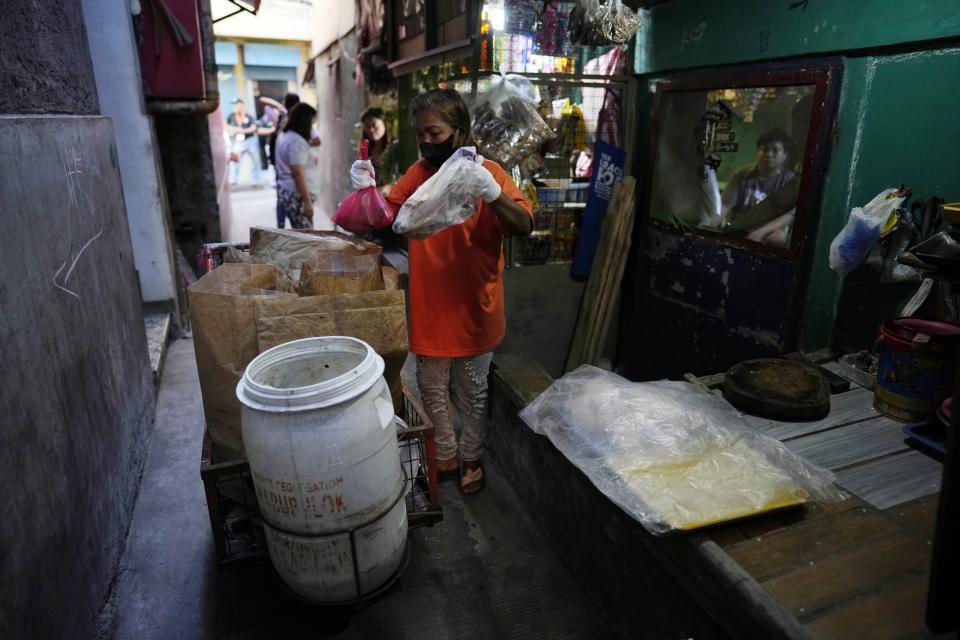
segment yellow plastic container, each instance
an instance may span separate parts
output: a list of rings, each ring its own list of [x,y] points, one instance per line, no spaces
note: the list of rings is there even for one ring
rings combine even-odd
[[[956,202],[954,203],[944,203],[942,206],[942,217],[943,221],[949,224],[954,225],[960,224],[960,202]]]

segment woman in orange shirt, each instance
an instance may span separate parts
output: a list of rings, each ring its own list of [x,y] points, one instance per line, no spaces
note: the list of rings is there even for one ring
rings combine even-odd
[[[409,239],[410,349],[417,357],[417,378],[425,410],[436,429],[437,468],[446,475],[459,471],[462,492],[471,493],[481,490],[484,483],[480,454],[486,426],[487,378],[494,348],[502,341],[505,330],[502,274],[504,265],[503,238],[530,235],[533,225],[531,206],[504,170],[495,162],[486,160],[473,166],[482,188],[478,191],[478,212],[462,224],[448,227],[423,240]],[[469,112],[461,95],[452,89],[437,89],[418,96],[410,103],[421,157],[395,184],[386,199],[397,210],[460,146],[477,146],[471,133]],[[459,452],[450,413],[451,400],[460,412],[462,424]],[[351,173],[362,187],[369,183],[366,166],[358,161]]]

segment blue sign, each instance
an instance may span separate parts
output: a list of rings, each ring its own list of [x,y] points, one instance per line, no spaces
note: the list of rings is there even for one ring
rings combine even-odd
[[[570,274],[573,279],[584,280],[589,276],[600,234],[601,225],[613,192],[613,185],[623,177],[623,169],[626,153],[621,149],[598,140],[595,145],[593,170],[585,209],[582,216],[580,230],[575,249]]]

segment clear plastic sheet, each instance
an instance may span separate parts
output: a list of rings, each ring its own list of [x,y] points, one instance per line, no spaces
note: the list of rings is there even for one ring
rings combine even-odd
[[[427,237],[445,228],[463,223],[477,212],[476,194],[481,192],[486,183],[480,182],[476,173],[466,165],[482,162],[482,157],[477,155],[475,147],[459,147],[444,163],[437,172],[423,183],[404,203],[398,212],[393,227],[394,232],[420,239]]]
[[[691,529],[810,500],[841,500],[848,496],[834,484],[834,476],[790,452],[782,443],[747,427],[739,413],[722,399],[684,382],[667,381],[636,383],[587,364],[557,380],[519,415],[536,433],[544,435],[604,494],[656,536],[675,529]]]

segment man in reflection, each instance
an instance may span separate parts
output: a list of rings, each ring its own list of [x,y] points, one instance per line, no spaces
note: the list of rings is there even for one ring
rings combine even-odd
[[[792,176],[785,180],[780,188],[767,193],[765,197],[751,207],[742,210],[735,216],[727,218],[723,227],[724,232],[735,234],[745,234],[747,238],[756,242],[780,246],[789,246],[799,192],[803,167],[803,158],[800,153],[795,160],[788,160],[787,170]],[[809,93],[800,98],[791,110],[790,127],[792,144],[787,147],[800,151],[804,148],[813,105],[813,94]]]
[[[751,209],[761,203],[770,195],[779,191],[794,179],[795,175],[790,168],[790,139],[787,133],[781,129],[777,128],[766,131],[757,139],[757,158],[755,163],[734,173],[722,195],[722,211],[728,230],[732,230],[738,219]],[[764,242],[775,229],[766,229],[767,223],[758,228],[751,230],[747,237],[752,240]],[[783,215],[792,215],[792,208]]]

